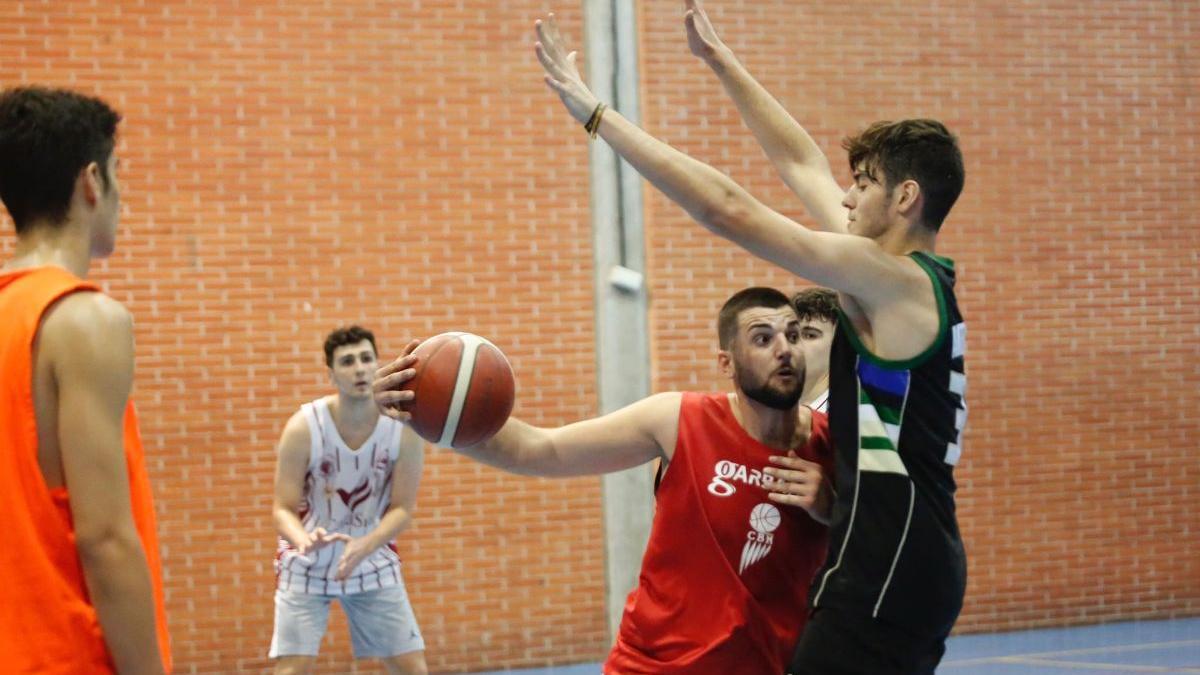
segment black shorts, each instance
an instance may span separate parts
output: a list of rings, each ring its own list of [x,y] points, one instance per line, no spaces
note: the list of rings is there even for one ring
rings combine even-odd
[[[875,619],[834,608],[819,608],[810,618],[805,627],[788,670],[789,675],[932,675],[945,652],[945,636],[924,636]]]

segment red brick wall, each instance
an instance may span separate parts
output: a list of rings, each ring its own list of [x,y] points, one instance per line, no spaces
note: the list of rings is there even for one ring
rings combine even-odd
[[[591,415],[596,404],[585,140],[542,84],[531,50],[530,23],[545,4],[515,2],[112,2],[11,0],[0,4],[0,83],[42,82],[101,93],[122,110],[124,215],[119,252],[93,274],[137,315],[138,367],[136,391],[158,499],[175,657],[181,673],[262,671],[270,635],[273,538],[269,514],[274,445],[284,419],[302,402],[327,391],[319,344],[329,328],[357,320],[377,331],[388,354],[411,336],[468,328],[504,347],[519,374],[518,416],[552,425]],[[1023,14],[998,1],[955,10],[885,2],[859,6],[713,0],[709,11],[732,45],[824,144],[843,176],[838,138],[878,118],[921,115],[942,117],[961,135],[968,166],[968,188],[947,225],[939,252],[958,259],[970,332],[970,425],[960,475],[962,522],[971,557],[971,591],[959,629],[972,631],[1200,612],[1200,467],[1188,441],[1200,427],[1188,413],[1200,405],[1200,296],[1194,7],[1166,2],[1026,5]],[[605,651],[599,481],[514,479],[439,451],[429,457],[414,529],[401,539],[406,576],[435,672],[598,659]],[[714,311],[730,292],[754,282],[792,288],[801,283],[712,237],[652,192],[647,212],[656,389],[722,387],[712,363]],[[642,2],[644,116],[649,129],[721,168],[791,216],[803,211],[779,184],[712,76],[687,53],[676,0]],[[336,612],[321,660],[324,672],[351,672],[345,624]],[[580,10],[556,8],[569,32],[579,38]],[[5,224],[0,253],[10,255],[13,241]]]

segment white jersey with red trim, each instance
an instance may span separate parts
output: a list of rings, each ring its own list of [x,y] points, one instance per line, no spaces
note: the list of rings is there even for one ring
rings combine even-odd
[[[302,405],[302,411],[310,432],[311,444],[309,464],[305,475],[302,501],[298,515],[305,530],[310,532],[319,527],[358,538],[374,529],[389,508],[393,469],[398,458],[402,424],[382,415],[370,437],[357,449],[350,449],[337,431],[325,397]],[[280,536],[275,563],[277,588],[313,594],[334,595],[351,594],[400,584],[400,560],[393,543],[380,547],[364,560],[346,580],[336,581],[337,567],[346,544],[336,542],[301,556],[286,539]]]

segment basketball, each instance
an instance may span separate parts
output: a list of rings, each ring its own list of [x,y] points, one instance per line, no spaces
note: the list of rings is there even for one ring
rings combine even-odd
[[[431,337],[420,344],[413,353],[419,358],[416,368],[416,376],[400,388],[414,392],[415,400],[401,407],[412,414],[410,425],[422,438],[439,446],[456,448],[474,445],[488,439],[501,428],[510,415],[514,402],[515,385],[512,369],[505,355],[489,341],[479,336],[464,332],[448,332]]]

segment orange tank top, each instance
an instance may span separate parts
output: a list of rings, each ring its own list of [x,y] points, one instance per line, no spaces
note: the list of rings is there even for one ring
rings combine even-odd
[[[34,403],[32,349],[44,314],[53,303],[73,292],[100,292],[96,286],[59,267],[41,267],[0,274],[0,508],[6,531],[0,553],[0,651],[4,672],[49,674],[114,673],[114,667],[94,608],[91,604],[77,550],[67,488],[48,489],[37,461],[38,443]],[[124,415],[124,443],[134,519],[149,564],[154,596],[158,642],[166,671],[170,671],[169,647],[163,600],[161,566],[151,494],[135,412],[131,401]]]

